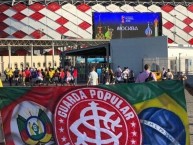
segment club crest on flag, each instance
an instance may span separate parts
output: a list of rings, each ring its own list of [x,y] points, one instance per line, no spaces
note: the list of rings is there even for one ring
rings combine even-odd
[[[52,112],[45,112],[45,108],[42,107],[44,106],[38,106],[40,105],[33,103],[35,102],[29,102],[25,101],[18,105],[16,106],[14,110],[14,112],[18,110],[19,107],[20,109],[16,116],[12,116],[17,118],[12,121],[11,127],[12,131],[17,133],[20,134],[20,139],[17,139],[13,136],[15,144],[17,145],[22,144],[24,143],[30,145],[45,144],[47,145],[55,143],[53,137],[52,132],[51,113]]]
[[[62,97],[56,106],[54,119],[55,125],[55,131],[57,143],[61,145],[63,144],[67,145],[84,144],[101,144],[105,145],[113,144],[128,145],[132,144],[141,145],[142,140],[142,136],[140,123],[137,115],[131,105],[125,100],[117,94],[113,92],[103,89],[90,87],[86,87],[88,88],[77,89],[70,92]]]

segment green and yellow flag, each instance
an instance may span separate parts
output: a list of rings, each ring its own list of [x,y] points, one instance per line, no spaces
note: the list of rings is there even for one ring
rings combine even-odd
[[[33,87],[4,87],[0,88],[0,107],[3,125],[3,129],[6,145],[19,145],[23,144],[34,145],[44,144],[63,145],[87,144],[92,145],[96,144],[105,145],[117,144],[124,145],[190,145],[189,127],[183,83],[177,80],[169,80],[169,81],[123,84],[91,86],[67,86]]]
[[[190,145],[189,126],[187,114],[186,102],[184,92],[184,87],[182,82],[177,80],[171,80],[173,81],[150,82],[146,83],[134,84],[129,84],[127,85],[123,84],[112,86],[102,86],[102,87],[116,92],[126,99],[127,101],[131,103],[137,113],[141,123],[143,134],[143,145],[167,145],[171,144],[180,145]]]

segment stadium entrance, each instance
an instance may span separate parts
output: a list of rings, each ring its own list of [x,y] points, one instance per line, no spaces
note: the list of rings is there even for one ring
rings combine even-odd
[[[79,81],[83,81],[87,80],[87,77],[90,70],[93,65],[95,66],[101,82],[103,81],[102,75],[104,67],[105,68],[109,68],[110,66],[110,45],[109,43],[106,43],[98,45],[94,46],[91,46],[83,49],[79,49],[67,51],[64,51],[61,56],[62,62],[64,62],[63,66],[69,63],[67,57],[71,56],[72,58],[72,65],[77,67],[78,68],[79,76]],[[82,62],[81,61],[77,61],[78,59],[76,58],[81,58]]]
[[[93,46],[101,45],[105,44],[109,42],[109,40],[96,40],[76,39],[72,39],[52,40],[25,40],[5,39],[1,39],[0,42],[0,72],[1,72],[8,67],[13,67],[13,69],[16,65],[18,68],[22,68],[27,66],[30,67],[54,67],[62,65],[63,62],[60,60],[60,56],[64,51],[81,50],[81,49]],[[67,59],[71,59],[68,55]]]

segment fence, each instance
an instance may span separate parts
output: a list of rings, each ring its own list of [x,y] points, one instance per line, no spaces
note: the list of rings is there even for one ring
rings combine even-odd
[[[102,74],[103,70],[107,65],[106,63],[88,63],[87,67],[85,64],[86,63],[77,63],[76,66],[78,70],[78,80],[79,82],[83,82],[87,81],[89,72],[90,72],[92,66],[95,66],[96,68],[96,72],[98,73],[99,77],[99,82],[102,82],[103,80]]]
[[[185,73],[187,75],[192,75],[193,73],[193,66],[192,61],[193,63],[193,57],[184,57],[180,58],[176,57],[162,58],[155,57],[157,58],[144,58],[143,60],[143,64],[150,64],[152,72],[153,71],[161,71],[164,66],[166,69],[170,69],[173,74],[178,74],[180,72]]]

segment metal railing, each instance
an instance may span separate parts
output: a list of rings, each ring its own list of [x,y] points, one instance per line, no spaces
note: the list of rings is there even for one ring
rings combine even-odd
[[[174,57],[166,58],[162,58],[156,57],[158,58],[144,58],[143,60],[143,64],[149,64],[151,66],[151,70],[154,71],[162,71],[162,68],[165,67],[166,69],[170,69],[173,74],[179,74],[177,73],[181,72],[187,75],[193,75],[193,57]]]

